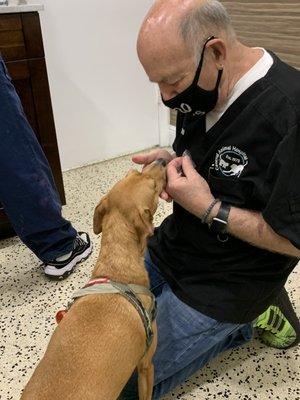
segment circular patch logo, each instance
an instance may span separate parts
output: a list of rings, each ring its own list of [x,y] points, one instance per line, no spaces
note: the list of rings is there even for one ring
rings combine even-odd
[[[225,146],[220,149],[216,154],[215,161],[215,170],[220,171],[222,175],[230,177],[239,177],[248,163],[248,158],[246,154],[235,146]]]

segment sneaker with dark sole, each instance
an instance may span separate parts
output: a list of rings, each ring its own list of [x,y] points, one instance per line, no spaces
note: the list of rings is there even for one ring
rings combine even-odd
[[[73,250],[69,253],[65,255],[61,256],[57,258],[53,261],[43,264],[45,274],[48,278],[58,280],[67,278],[73,271],[76,265],[88,258],[92,251],[92,245],[88,234],[84,232],[78,232],[78,233],[74,241],[74,246]]]
[[[299,319],[296,314],[290,301],[288,294],[284,288],[283,288],[273,305],[272,305],[255,321],[254,326],[255,328],[259,328],[261,341],[268,346],[280,349],[287,349],[296,346],[300,341],[300,324]]]

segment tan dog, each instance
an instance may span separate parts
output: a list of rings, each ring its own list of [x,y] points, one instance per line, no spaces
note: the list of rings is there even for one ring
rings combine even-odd
[[[119,294],[94,294],[77,299],[55,330],[45,354],[32,376],[23,393],[21,400],[116,400],[136,367],[138,367],[139,379],[139,399],[150,400],[152,396],[153,380],[153,370],[152,359],[157,343],[156,324],[152,324],[154,337],[150,347],[145,355],[146,337],[144,326],[140,315],[130,302]],[[115,185],[96,207],[94,215],[94,232],[98,234],[102,231],[101,251],[92,275],[93,280],[104,275],[114,281],[124,283],[132,283],[149,287],[149,279],[144,264],[144,254],[147,236],[153,232],[152,219],[157,207],[159,195],[166,184],[166,172],[164,160],[158,160],[145,168],[142,173],[130,171],[125,178]],[[149,309],[151,301],[149,295],[138,295],[145,308]]]

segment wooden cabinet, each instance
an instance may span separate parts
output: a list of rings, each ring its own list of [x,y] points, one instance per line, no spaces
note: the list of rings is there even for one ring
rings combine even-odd
[[[0,51],[21,101],[26,115],[38,139],[49,162],[60,196],[62,203],[65,204],[65,197],[59,156],[54,122],[43,45],[39,16],[38,12],[31,12],[27,13],[0,14]],[[0,238],[11,235],[13,231],[6,217],[0,203]]]

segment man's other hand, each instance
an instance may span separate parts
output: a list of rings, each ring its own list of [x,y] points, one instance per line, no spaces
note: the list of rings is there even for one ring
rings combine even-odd
[[[214,199],[207,182],[195,169],[191,160],[187,155],[183,157],[175,158],[167,165],[167,183],[166,192],[180,205],[191,213],[201,218]]]
[[[162,149],[158,149],[152,151],[148,153],[143,153],[135,155],[132,157],[132,161],[135,163],[143,165],[143,168],[157,159],[161,158],[165,159],[168,164],[175,157],[175,153],[174,155],[170,154],[167,150]],[[162,191],[160,195],[160,197],[164,200],[168,202],[172,202],[172,198],[166,191]]]

